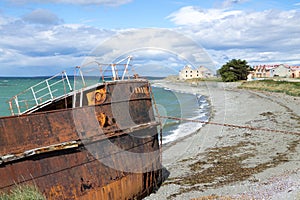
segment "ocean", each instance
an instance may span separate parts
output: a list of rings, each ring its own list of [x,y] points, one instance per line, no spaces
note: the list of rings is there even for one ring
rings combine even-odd
[[[210,113],[209,105],[205,97],[200,94],[194,94],[182,93],[174,91],[164,88],[152,86],[152,89],[157,107],[159,111],[159,115],[164,116],[169,116],[181,118],[194,119],[204,121],[208,121]],[[9,116],[10,114],[9,107],[7,102],[10,98],[24,90],[46,79],[43,77],[0,77],[0,116]],[[204,125],[200,123],[186,122],[180,122],[172,120],[161,119],[163,126],[163,143],[168,143],[195,132]]]

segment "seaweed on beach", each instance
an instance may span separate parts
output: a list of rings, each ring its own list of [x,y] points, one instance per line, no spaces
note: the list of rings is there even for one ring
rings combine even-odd
[[[259,163],[255,166],[247,166],[244,162],[248,159],[255,156],[255,145],[254,143],[242,141],[234,145],[230,146],[216,147],[208,149],[205,153],[205,157],[189,165],[191,173],[183,177],[179,177],[168,180],[165,184],[176,184],[181,186],[180,191],[168,197],[169,200],[181,194],[192,191],[203,191],[209,188],[215,188],[246,180],[250,178],[254,175],[264,171],[269,168],[272,168],[289,161],[288,155],[297,151],[297,147],[300,141],[300,140],[290,141],[287,147],[287,151],[282,153],[277,153],[271,160],[261,163]]]

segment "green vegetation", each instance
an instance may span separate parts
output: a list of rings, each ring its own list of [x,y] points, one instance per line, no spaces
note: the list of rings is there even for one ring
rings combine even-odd
[[[37,187],[30,185],[23,185],[21,186],[17,185],[9,194],[0,192],[0,200],[46,200],[46,199],[43,194],[42,194],[38,191]]]
[[[284,93],[293,96],[300,96],[300,82],[292,82],[282,81],[266,80],[263,80],[259,81],[253,81],[245,82],[240,86],[238,87],[248,89],[253,89],[265,91],[275,92]]]
[[[233,59],[232,60],[228,62],[224,65],[218,70],[218,74],[220,74],[222,81],[227,82],[232,82],[240,80],[246,80],[247,78],[247,76],[251,70],[251,68],[247,63],[247,61],[238,59],[239,60]]]

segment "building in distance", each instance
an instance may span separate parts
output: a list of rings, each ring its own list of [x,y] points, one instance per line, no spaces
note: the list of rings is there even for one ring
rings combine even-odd
[[[179,73],[179,78],[180,80],[184,80],[198,78],[207,78],[214,77],[212,71],[202,66],[197,67],[199,68],[193,69],[190,65],[186,65]]]
[[[248,79],[259,78],[271,78],[275,77],[288,78],[300,78],[300,66],[291,66],[283,64],[277,64],[273,65],[258,65],[253,67],[254,70],[249,74]]]

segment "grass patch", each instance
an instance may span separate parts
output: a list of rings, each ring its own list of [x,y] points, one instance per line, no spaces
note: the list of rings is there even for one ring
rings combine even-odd
[[[273,92],[284,93],[291,96],[300,96],[300,82],[291,82],[283,81],[265,80],[262,80],[258,81],[251,81],[242,83],[239,87],[239,88],[248,89],[253,89],[257,90]]]
[[[0,200],[46,200],[45,196],[41,193],[39,192],[37,187],[32,185],[18,185],[8,193],[6,193],[0,192]]]

